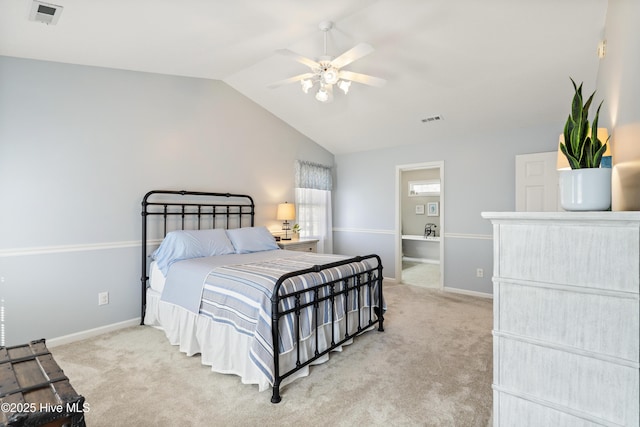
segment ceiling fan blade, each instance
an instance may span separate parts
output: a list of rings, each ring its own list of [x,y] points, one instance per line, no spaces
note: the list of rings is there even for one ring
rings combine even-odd
[[[384,86],[386,84],[386,80],[380,78],[367,75],[359,73],[352,72],[344,70],[339,71],[339,78],[346,80],[373,86],[380,87]]]
[[[271,89],[279,87],[283,85],[284,85],[305,79],[309,79],[314,77],[316,75],[313,73],[306,73],[295,76],[269,84],[267,87]]]
[[[277,53],[289,57],[313,69],[321,67],[319,63],[311,59],[307,58],[287,49],[280,49],[275,51]]]
[[[331,61],[332,66],[339,69],[369,54],[374,50],[372,46],[366,43],[360,43],[351,49],[345,52],[336,58]]]

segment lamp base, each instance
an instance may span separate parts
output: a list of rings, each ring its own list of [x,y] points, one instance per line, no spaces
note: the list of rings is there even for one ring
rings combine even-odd
[[[280,239],[285,240],[291,240],[291,237],[288,236],[288,231],[291,229],[288,220],[286,220],[283,222],[283,226],[282,228],[285,232],[285,236],[282,238]]]

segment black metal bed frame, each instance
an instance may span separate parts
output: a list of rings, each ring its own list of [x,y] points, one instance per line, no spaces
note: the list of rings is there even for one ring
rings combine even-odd
[[[272,309],[272,333],[274,353],[274,380],[271,403],[281,402],[280,389],[283,380],[340,346],[378,324],[378,331],[384,331],[382,277],[382,265],[379,255],[372,254],[365,256],[359,256],[286,274],[279,278],[274,288],[271,299]],[[146,293],[149,278],[147,252],[148,216],[160,216],[163,224],[162,236],[167,234],[167,222],[170,217],[179,217],[179,229],[185,229],[187,217],[197,219],[196,229],[201,229],[204,218],[211,218],[212,228],[216,228],[218,218],[223,218],[222,228],[227,228],[235,222],[238,227],[243,227],[243,219],[248,219],[248,226],[254,226],[255,206],[252,198],[247,195],[224,193],[155,190],[147,193],[142,200],[142,272],[141,281],[142,289],[141,324],[143,324],[146,308]],[[319,345],[318,336],[316,332],[314,354],[306,360],[301,360],[300,349],[300,317],[303,309],[313,309],[314,327],[318,329],[319,310],[322,304],[331,304],[331,339],[330,346],[322,351],[318,351]],[[331,281],[315,285],[308,288],[290,292],[284,292],[283,282],[293,277],[310,273],[318,273],[323,270],[365,260],[375,260],[375,267]],[[279,323],[282,317],[294,315],[296,366],[280,374],[279,347]],[[343,296],[346,326],[344,336],[336,337],[335,326],[335,313],[336,299]],[[356,302],[356,310],[351,314],[358,316],[357,329],[349,330],[349,311],[347,306],[350,295]],[[175,197],[166,200],[150,201],[153,197],[190,196],[197,198],[204,197],[216,202],[175,201]],[[367,295],[368,319],[362,320],[363,300]],[[293,303],[291,309],[281,310],[281,302],[290,299]],[[234,203],[217,202],[220,198],[234,199]],[[378,307],[373,305],[372,295],[377,292]]]
[[[237,194],[188,191],[154,190],[145,194],[142,201],[142,256],[141,263],[142,267],[141,284],[142,291],[141,300],[141,325],[143,325],[146,308],[146,290],[149,278],[148,269],[147,247],[148,233],[148,216],[162,216],[163,231],[162,238],[168,233],[167,222],[169,218],[177,216],[180,220],[179,229],[185,230],[187,218],[197,218],[197,229],[201,229],[204,219],[210,218],[212,222],[212,228],[216,228],[218,218],[223,218],[223,228],[230,228],[232,218],[238,219],[238,227],[242,227],[244,220],[248,219],[248,226],[254,226],[255,206],[252,196]],[[223,203],[219,201],[212,203],[197,202],[193,200],[183,201],[176,200],[176,195],[183,196],[193,196],[195,200],[204,197],[212,198],[216,200],[233,199],[235,203]],[[154,197],[160,200],[151,201]],[[162,200],[163,196],[169,198]]]

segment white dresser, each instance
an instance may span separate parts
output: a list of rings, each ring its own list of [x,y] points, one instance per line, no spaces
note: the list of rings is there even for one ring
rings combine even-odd
[[[494,426],[639,426],[640,320],[639,296],[640,280],[640,212],[590,212],[506,213],[482,213],[483,218],[491,220],[494,234],[494,367],[493,388]]]

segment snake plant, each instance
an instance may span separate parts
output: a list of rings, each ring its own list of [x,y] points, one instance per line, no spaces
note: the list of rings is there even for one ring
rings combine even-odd
[[[590,128],[588,117],[589,110],[595,94],[595,90],[583,105],[582,82],[578,87],[573,79],[571,81],[575,91],[571,106],[571,113],[568,118],[564,128],[564,142],[560,142],[560,148],[562,152],[567,158],[572,169],[593,168],[599,168],[602,156],[606,149],[606,144],[608,140],[603,142],[597,136],[599,114],[602,103],[597,108],[596,114]]]

